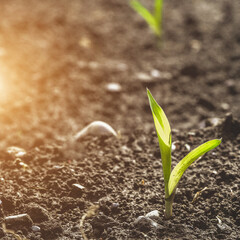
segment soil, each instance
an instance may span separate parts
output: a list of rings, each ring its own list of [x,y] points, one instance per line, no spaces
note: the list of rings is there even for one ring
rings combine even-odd
[[[0,43],[0,179],[1,183],[0,194],[0,239],[83,239],[82,229],[88,239],[166,239],[240,239],[239,172],[240,148],[240,27],[240,5],[238,0],[196,1],[192,0],[164,1],[163,34],[161,42],[157,40],[142,18],[129,7],[128,1],[118,0],[85,0],[13,1],[1,0]],[[157,138],[146,93],[147,86],[167,115],[173,130],[173,139],[176,149],[173,153],[173,166],[192,149],[205,141],[216,138],[222,138],[221,145],[207,154],[190,167],[180,181],[173,205],[173,217],[169,220],[164,219],[164,190],[162,168]],[[74,143],[71,137],[88,124],[96,120],[101,120],[111,125],[121,137],[109,137],[88,136]],[[139,222],[139,218],[154,210],[159,210],[159,216],[153,221],[145,217]],[[82,221],[91,206],[96,206],[96,210]],[[109,88],[109,83],[117,83],[120,88],[114,91]],[[9,152],[11,146],[23,148],[17,152]],[[142,0],[150,9],[153,1]],[[20,214],[26,214],[16,218],[8,217]]]

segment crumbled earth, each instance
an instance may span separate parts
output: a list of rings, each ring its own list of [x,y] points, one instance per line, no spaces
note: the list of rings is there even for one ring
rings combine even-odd
[[[163,35],[161,41],[157,40],[142,18],[129,7],[128,1],[114,0],[103,1],[51,0],[47,1],[1,0],[0,43],[0,166],[0,238],[4,240],[15,239],[83,239],[83,231],[88,239],[132,239],[239,239],[240,225],[240,183],[239,172],[240,150],[240,34],[239,29],[240,5],[238,0],[198,1],[191,0],[165,1],[163,21]],[[164,220],[164,190],[162,168],[157,139],[146,93],[147,86],[165,111],[171,124],[175,148],[172,159],[173,166],[192,149],[205,141],[216,138],[222,138],[221,145],[205,155],[190,167],[180,181],[173,205],[173,219]],[[86,125],[97,120],[110,124],[118,133],[118,137],[88,136],[73,142],[73,136]],[[150,218],[145,215],[154,210],[159,210],[159,217]],[[151,8],[153,1],[143,0],[142,3]],[[90,212],[90,206],[96,206],[95,211]]]

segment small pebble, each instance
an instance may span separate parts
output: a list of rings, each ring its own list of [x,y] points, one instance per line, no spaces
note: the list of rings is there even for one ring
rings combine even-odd
[[[176,150],[179,150],[180,148],[180,142],[178,141],[174,141],[172,144],[172,152]]]
[[[191,149],[190,145],[188,144],[186,144],[184,145],[187,150],[190,151]]]
[[[161,76],[161,72],[156,69],[153,69],[153,71],[152,69],[150,73],[152,77],[156,78],[160,78]]]
[[[22,148],[17,147],[13,146],[12,147],[8,147],[7,150],[7,151],[11,156],[16,157],[21,157],[25,155],[26,153],[26,151]]]
[[[221,121],[221,119],[219,118],[210,118],[209,121],[212,125],[213,126],[217,126]]]
[[[80,47],[82,47],[87,49],[91,47],[91,41],[88,37],[84,36],[80,38],[79,43]]]
[[[201,48],[201,42],[197,40],[193,39],[190,43],[192,49],[196,51],[196,52],[200,52],[199,51]]]
[[[119,207],[119,203],[112,203],[111,208],[114,209],[118,208]]]
[[[143,231],[150,231],[152,227],[157,228],[158,226],[158,224],[156,222],[149,218],[145,216],[139,216],[134,222],[135,227],[142,230]]]
[[[221,103],[221,105],[220,105],[222,110],[227,111],[230,109],[230,105],[227,103]]]
[[[141,81],[144,82],[151,82],[152,81],[152,77],[149,75],[145,73],[140,72],[136,74],[136,78]]]
[[[35,232],[40,232],[41,230],[42,229],[38,226],[34,225],[33,227],[32,225],[32,231]]]
[[[72,186],[77,189],[81,190],[85,189],[85,187],[79,184],[73,184]]]
[[[230,231],[231,229],[231,227],[224,223],[222,223],[222,220],[220,218],[216,217],[218,221],[218,224],[217,225],[220,230],[224,232],[225,231]]]
[[[115,130],[108,124],[104,122],[100,121],[94,121],[88,125],[80,131],[74,136],[75,141],[77,141],[84,137],[88,135],[92,135],[100,137],[103,136],[109,136],[107,137],[113,136],[117,137],[117,134]]]
[[[154,210],[150,212],[145,215],[145,217],[147,217],[154,220],[154,219],[158,219],[159,217],[159,211],[158,210]]]
[[[121,91],[122,89],[121,85],[118,83],[110,83],[106,85],[106,87],[107,91],[116,93]]]

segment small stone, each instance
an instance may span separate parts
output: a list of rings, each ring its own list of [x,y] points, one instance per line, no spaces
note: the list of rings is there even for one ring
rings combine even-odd
[[[136,78],[141,81],[144,82],[151,82],[152,81],[152,77],[149,75],[145,73],[140,72],[136,74]]]
[[[80,47],[85,48],[87,49],[91,47],[91,41],[88,37],[84,36],[80,38],[82,39],[79,40],[79,43]]]
[[[75,141],[77,141],[88,135],[97,136],[99,137],[104,136],[108,137],[113,136],[117,137],[117,134],[115,130],[108,124],[104,122],[100,121],[94,121],[88,125],[80,131],[74,136]]]
[[[230,105],[227,103],[221,103],[221,105],[220,105],[222,110],[227,111],[230,109]]]
[[[17,147],[13,146],[11,147],[9,147],[8,146],[7,151],[11,156],[19,158],[17,157],[23,157],[26,153],[26,151],[22,148]]]
[[[119,207],[119,203],[112,203],[111,208],[114,209],[118,208]]]
[[[85,187],[79,184],[73,184],[72,186],[77,189],[81,190],[85,189]]]
[[[188,132],[188,136],[195,136],[197,134],[194,132]]]
[[[180,148],[180,141],[174,141],[172,144],[172,152],[176,150],[179,150]]]
[[[216,217],[218,221],[218,224],[217,225],[220,231],[224,232],[228,232],[232,230],[231,227],[224,223],[222,223],[221,219],[217,217]]]
[[[34,225],[33,227],[32,225],[32,231],[35,232],[40,232],[41,230],[42,229],[38,226]]]
[[[147,217],[154,220],[154,219],[158,219],[159,217],[159,211],[158,210],[154,210],[150,212],[145,215],[145,217]]]
[[[155,69],[153,69],[153,71],[152,69],[150,73],[152,77],[156,78],[160,78],[161,76],[161,72],[159,70]]]
[[[112,213],[116,213],[120,210],[119,209],[120,204],[118,203],[112,203],[111,208]]]
[[[197,52],[199,52],[200,48],[201,50],[201,45],[200,41],[193,39],[190,43],[192,49],[196,51]]]
[[[205,126],[214,126],[212,127],[219,125],[221,121],[221,119],[219,118],[210,118],[208,119],[207,119],[205,124],[207,125]]]
[[[122,89],[121,85],[118,83],[110,83],[106,85],[106,88],[108,92],[111,92],[116,93],[121,91]]]
[[[4,222],[5,220],[6,226],[6,227],[12,229],[12,228],[15,229],[20,229],[22,227],[31,227],[33,223],[32,219],[31,218],[28,214],[18,214],[20,215],[16,215],[5,217]]]
[[[187,150],[190,151],[191,149],[190,145],[188,144],[186,144],[184,145]]]
[[[146,232],[150,231],[152,227],[157,229],[158,225],[156,222],[149,218],[145,216],[139,216],[134,222],[135,227],[139,229],[141,229],[141,231]]]

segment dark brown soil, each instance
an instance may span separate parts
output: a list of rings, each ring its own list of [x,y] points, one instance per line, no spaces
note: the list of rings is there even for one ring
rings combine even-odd
[[[238,0],[227,0],[199,1],[191,0],[165,1],[162,43],[158,42],[143,20],[129,6],[128,1],[114,0],[52,0],[46,1],[0,0],[0,179],[1,183],[0,194],[0,238],[5,240],[16,239],[83,239],[80,229],[80,220],[93,204],[99,207],[95,214],[83,221],[83,228],[88,239],[135,239],[240,239],[239,172],[240,150],[240,35],[239,27],[240,17],[240,5]],[[173,129],[173,141],[177,141],[178,149],[173,152],[173,167],[191,149],[208,140],[222,137],[222,144],[199,160],[187,170],[180,182],[173,206],[173,219],[164,220],[164,190],[160,156],[157,139],[146,93],[146,86],[150,89],[155,98],[165,111]],[[73,144],[70,138],[88,124],[96,120],[105,121],[122,134],[120,138],[87,137]],[[154,221],[158,224],[154,227],[148,219],[136,222],[137,218],[157,209],[161,215]],[[27,152],[22,156],[11,155],[6,150],[12,146],[21,147]],[[108,83],[118,83],[122,88],[116,92],[108,91]],[[25,214],[21,220],[9,220],[9,216]],[[142,0],[146,6],[151,7],[153,1]],[[79,189],[75,183],[82,185],[85,189]],[[14,234],[5,229],[12,229]]]

